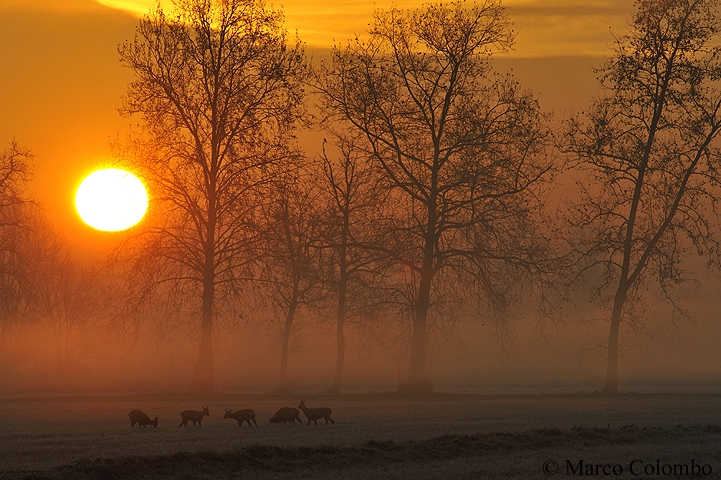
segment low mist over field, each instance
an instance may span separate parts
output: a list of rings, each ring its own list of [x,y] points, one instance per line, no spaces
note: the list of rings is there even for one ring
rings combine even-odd
[[[472,325],[463,341],[463,348],[450,349],[432,365],[432,377],[438,391],[489,393],[541,393],[591,391],[597,389],[603,377],[603,356],[598,354],[579,358],[578,352],[593,342],[574,325],[561,327],[546,340],[539,340],[533,323],[518,325],[505,353],[488,326]],[[5,358],[8,366],[0,377],[8,393],[60,393],[185,392],[196,359],[190,354],[196,346],[181,329],[160,345],[149,333],[136,343],[107,338],[103,332],[91,337],[93,349],[77,364],[63,372],[56,369],[41,333],[5,350]],[[718,353],[715,342],[718,326],[707,308],[706,314],[701,308],[693,326],[684,331],[663,329],[664,339],[649,344],[629,357],[624,376],[628,391],[715,391],[719,388]],[[268,392],[274,387],[279,364],[279,347],[268,331],[243,324],[234,328],[220,343],[217,353],[218,388],[223,391]],[[334,343],[329,328],[319,327],[301,338],[291,356],[289,371],[293,389],[298,392],[319,393],[327,389],[333,378]],[[398,354],[373,344],[361,348],[349,348],[347,364],[347,392],[385,391],[397,389],[404,375],[398,359]],[[699,298],[699,306],[709,302]]]

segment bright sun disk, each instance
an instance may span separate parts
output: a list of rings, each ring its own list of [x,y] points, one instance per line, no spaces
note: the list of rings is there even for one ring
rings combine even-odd
[[[103,231],[119,231],[128,229],[139,222],[146,213],[148,205],[148,196],[144,185],[135,175],[124,170],[113,168],[108,168],[93,172],[84,179],[77,190],[75,201],[77,211],[84,222],[95,229]]]

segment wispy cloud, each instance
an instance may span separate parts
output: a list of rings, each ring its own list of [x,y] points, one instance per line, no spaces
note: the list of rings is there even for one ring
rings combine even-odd
[[[60,1],[56,0],[2,0],[0,3],[0,11],[21,10],[27,11],[32,10],[57,11],[61,12],[66,11],[76,11],[99,10],[99,5],[97,0],[64,0]]]
[[[577,55],[603,56],[609,54],[613,38],[609,30],[618,36],[627,30],[633,11],[632,2],[625,0],[508,0],[509,14],[514,21],[517,38],[514,55],[524,57]]]
[[[633,10],[629,0],[505,0],[518,37],[512,57],[531,57],[577,55],[604,55],[609,53],[609,45],[612,41],[609,28],[618,34],[625,31]],[[331,46],[334,41],[342,43],[358,34],[365,34],[371,21],[373,9],[390,7],[390,2],[341,0],[317,0],[311,3],[299,0],[283,0],[282,5],[286,18],[286,26],[291,32],[297,30],[301,39],[311,46]],[[130,11],[138,15],[146,14],[155,4],[155,0],[95,0],[105,6]],[[419,0],[395,0],[397,8],[417,8],[423,3]],[[268,2],[269,7],[279,8],[281,6]]]
[[[139,15],[142,15],[148,12],[156,3],[155,1],[151,0],[95,0],[99,3],[114,8],[130,11]]]

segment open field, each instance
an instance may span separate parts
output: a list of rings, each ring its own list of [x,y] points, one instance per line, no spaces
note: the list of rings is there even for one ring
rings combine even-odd
[[[590,395],[468,396],[441,395],[425,399],[407,399],[385,396],[307,397],[308,406],[332,406],[335,425],[268,424],[268,419],[280,406],[296,406],[301,398],[289,397],[225,395],[206,401],[170,395],[72,398],[0,399],[0,478],[239,478],[551,478],[541,470],[549,459],[559,463],[558,477],[578,476],[580,460],[584,469],[599,464],[623,470],[620,478],[721,478],[721,395],[655,395],[624,395],[614,398]],[[224,408],[254,408],[260,427],[239,427],[234,420],[223,420]],[[202,428],[179,428],[181,410],[198,408],[208,404],[211,416],[204,419]],[[135,407],[161,419],[158,428],[131,429],[127,413]],[[668,465],[669,475],[643,472],[649,465],[655,469]],[[705,466],[705,471],[693,476],[693,465]],[[669,470],[676,464],[678,476]]]

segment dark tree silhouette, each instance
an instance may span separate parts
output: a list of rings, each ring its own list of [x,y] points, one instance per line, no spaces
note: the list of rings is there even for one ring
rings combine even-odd
[[[7,149],[0,152],[0,346],[4,346],[12,333],[20,326],[31,301],[31,268],[32,257],[28,242],[31,234],[34,205],[30,200],[25,190],[29,177],[32,158],[31,153],[12,142]]]
[[[257,233],[253,219],[260,203],[257,189],[284,168],[283,163],[295,155],[289,147],[292,127],[303,101],[299,81],[304,73],[303,51],[299,41],[288,47],[281,12],[266,9],[262,2],[253,0],[177,0],[173,16],[167,16],[160,8],[140,21],[135,39],[119,46],[121,62],[136,74],[121,110],[123,114],[142,114],[144,135],[136,138],[136,167],[149,185],[153,212],[142,232],[143,246],[135,248],[135,275],[132,279],[137,306],[156,298],[153,293],[165,288],[166,298],[177,309],[187,300],[200,306],[201,315],[199,356],[191,387],[195,391],[214,391],[213,356],[213,329],[219,298],[237,293],[240,268],[252,260],[247,249]]]
[[[386,206],[387,189],[381,178],[379,168],[361,151],[357,151],[354,145],[355,140],[339,136],[329,156],[325,141],[321,161],[316,163],[317,171],[312,174],[319,190],[319,202],[322,213],[320,217],[324,223],[322,247],[328,251],[325,280],[335,301],[336,351],[336,364],[333,382],[328,393],[339,394],[342,387],[346,348],[345,327],[348,318],[358,320],[372,315],[384,299],[376,285],[382,280],[387,265],[379,251],[370,247],[380,244],[378,223]]]
[[[569,243],[580,258],[580,276],[604,272],[593,293],[610,311],[607,373],[603,392],[616,393],[618,389],[619,330],[622,323],[632,326],[643,318],[641,291],[653,284],[658,285],[679,312],[672,291],[686,277],[680,262],[691,248],[700,254],[707,254],[712,264],[719,265],[717,224],[720,153],[715,141],[721,128],[721,90],[717,87],[721,73],[721,50],[718,46],[718,0],[642,0],[636,2],[637,10],[629,33],[616,41],[615,54],[598,72],[606,94],[594,102],[588,112],[568,120],[565,147],[576,159],[581,189],[580,200],[569,204]]]
[[[259,277],[264,291],[269,295],[272,306],[271,311],[274,318],[282,318],[281,343],[281,359],[278,382],[274,390],[279,393],[286,393],[290,391],[287,374],[290,340],[297,318],[309,307],[319,302],[323,295],[322,273],[325,259],[322,251],[319,247],[321,231],[321,225],[318,219],[317,204],[318,191],[309,179],[288,175],[272,183],[268,195],[273,201],[264,206],[265,216],[263,238],[261,245],[262,262]]]
[[[317,81],[325,109],[346,128],[363,136],[363,152],[376,162],[389,182],[396,216],[386,224],[393,230],[394,245],[386,245],[385,252],[401,267],[410,270],[413,322],[408,383],[402,389],[417,393],[431,391],[427,370],[427,353],[429,310],[433,303],[434,282],[444,269],[460,269],[483,252],[474,241],[476,227],[495,220],[487,214],[504,210],[527,213],[538,207],[534,191],[550,168],[544,150],[547,138],[546,120],[533,96],[510,76],[493,75],[489,60],[494,49],[506,51],[514,41],[511,25],[499,0],[489,0],[477,6],[458,2],[428,5],[415,11],[376,11],[368,42],[357,39],[345,47],[336,47],[318,72]],[[494,251],[493,261],[503,262],[510,257]]]
[[[105,270],[99,265],[84,265],[72,255],[69,249],[46,222],[41,222],[36,227],[32,242],[35,253],[31,263],[33,268],[32,279],[33,300],[31,313],[48,336],[47,351],[40,354],[46,354],[59,373],[67,373],[81,361],[86,359],[96,351],[98,342],[109,329],[111,320],[109,312],[113,311],[114,302],[116,298]]]

